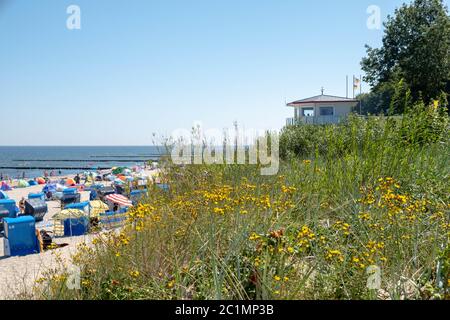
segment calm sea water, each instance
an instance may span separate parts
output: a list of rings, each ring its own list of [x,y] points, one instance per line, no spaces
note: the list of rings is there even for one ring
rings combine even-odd
[[[125,166],[142,165],[145,161],[150,160],[157,161],[165,151],[164,147],[149,146],[147,147],[0,147],[0,173],[4,176],[8,176],[14,178],[22,177],[24,173],[27,178],[35,178],[43,175],[44,169],[49,172],[53,169],[56,174],[71,174],[84,171],[87,169],[110,168],[116,166]]]

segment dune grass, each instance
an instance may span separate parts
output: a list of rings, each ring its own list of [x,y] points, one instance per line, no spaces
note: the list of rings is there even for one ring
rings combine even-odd
[[[450,251],[449,247],[450,211],[448,116],[435,105],[416,107],[414,112],[397,119],[374,117],[367,119],[351,118],[347,123],[339,125],[290,127],[283,130],[280,143],[283,157],[279,173],[274,176],[261,176],[257,165],[196,165],[181,167],[165,162],[164,179],[171,185],[168,192],[153,187],[151,195],[130,212],[128,225],[121,230],[100,236],[91,245],[82,245],[72,262],[81,268],[81,290],[71,290],[66,287],[67,272],[50,272],[35,287],[35,297],[47,299],[441,299],[448,298]]]

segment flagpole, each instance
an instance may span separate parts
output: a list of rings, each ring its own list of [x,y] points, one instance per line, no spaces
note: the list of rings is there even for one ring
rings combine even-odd
[[[361,97],[362,94],[362,75],[360,75],[360,85],[359,83],[360,87],[360,97]],[[361,98],[360,99],[360,115],[362,115],[362,102]]]
[[[360,96],[362,93],[362,75],[360,75]]]
[[[346,98],[348,98],[348,75],[346,75]]]
[[[353,74],[353,100],[355,97],[355,77]]]

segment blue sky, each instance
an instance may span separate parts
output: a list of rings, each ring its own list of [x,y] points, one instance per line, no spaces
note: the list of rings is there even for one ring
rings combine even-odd
[[[231,127],[234,120],[246,128],[263,129],[280,129],[292,112],[283,102],[316,95],[324,85],[326,94],[345,96],[345,75],[361,74],[359,62],[365,53],[364,44],[379,46],[383,30],[369,30],[366,26],[368,5],[379,5],[383,19],[403,2],[395,0],[302,1],[298,0],[127,0],[38,0],[4,0],[0,8],[0,107],[2,122],[0,145],[144,145],[152,143],[152,132],[165,137],[178,128],[189,129],[195,121],[201,121],[206,129]],[[81,30],[68,30],[66,7],[76,3],[81,9]]]

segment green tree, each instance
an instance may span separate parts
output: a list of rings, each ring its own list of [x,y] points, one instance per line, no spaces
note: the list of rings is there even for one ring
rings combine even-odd
[[[382,115],[380,114],[388,115],[391,102],[393,96],[395,91],[394,84],[390,82],[386,82],[379,85],[376,91],[372,91],[368,93],[364,93],[356,97],[361,103],[354,110],[359,113],[360,109],[363,115]]]
[[[381,48],[372,48],[367,45],[367,56],[361,61],[362,69],[366,72],[365,79],[372,87],[373,92],[376,93],[381,90],[386,91],[386,83],[395,84],[391,89],[391,95],[396,91],[396,85],[403,79],[403,86],[409,88],[412,100],[418,100],[421,96],[427,103],[436,98],[443,92],[449,93],[450,73],[450,19],[447,8],[441,0],[415,0],[409,5],[405,4],[396,10],[394,16],[389,16],[384,25],[385,31],[383,38],[383,44]]]

